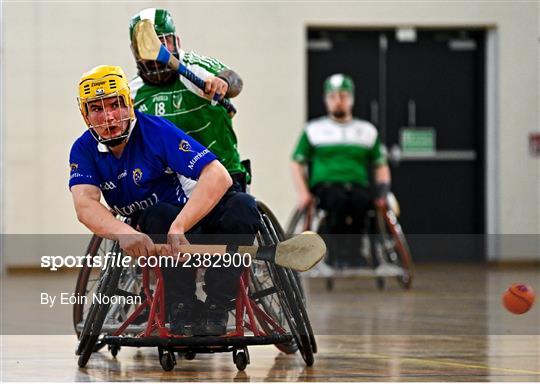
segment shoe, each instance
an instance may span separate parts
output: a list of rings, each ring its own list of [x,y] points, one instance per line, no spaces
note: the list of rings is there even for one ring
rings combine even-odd
[[[191,316],[191,320],[193,335],[199,335],[204,334],[204,329],[206,322],[206,308],[205,303],[197,299],[196,299],[194,303]]]
[[[192,314],[193,310],[192,305],[187,305],[184,303],[178,303],[172,310],[170,313],[170,329],[172,334],[186,336],[193,336],[193,329]]]
[[[133,320],[132,324],[136,325],[140,325],[145,324],[148,320],[148,319],[150,312],[149,306],[147,306],[147,307],[143,309],[139,315]]]
[[[198,332],[200,336],[218,336],[226,334],[227,329],[228,315],[228,311],[224,307],[219,304],[211,302],[206,302],[206,320],[204,323],[204,327]]]

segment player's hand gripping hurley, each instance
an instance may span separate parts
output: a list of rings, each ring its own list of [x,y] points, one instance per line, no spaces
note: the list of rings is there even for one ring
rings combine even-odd
[[[205,87],[205,82],[191,71],[174,56],[167,49],[160,41],[155,31],[154,26],[151,20],[144,19],[138,22],[134,28],[133,43],[134,52],[137,57],[144,60],[154,60],[166,65],[178,72],[182,76],[186,78],[202,90],[204,91]],[[236,113],[236,109],[228,100],[220,97],[222,96],[216,93],[213,99],[225,108],[232,118]]]

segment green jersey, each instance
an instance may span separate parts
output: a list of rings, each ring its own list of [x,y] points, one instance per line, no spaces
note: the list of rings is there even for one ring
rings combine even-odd
[[[202,90],[180,75],[177,80],[171,84],[160,86],[145,84],[141,78],[137,77],[130,82],[130,86],[135,107],[141,112],[166,118],[213,152],[230,173],[247,173],[240,161],[240,157],[237,147],[237,138],[233,130],[232,121],[225,109],[218,104],[214,105],[206,98]],[[180,59],[183,64],[203,80],[211,76],[216,75],[227,67],[218,60],[198,55],[193,52],[180,51]]]
[[[369,122],[355,119],[344,124],[336,122],[328,117],[322,117],[308,123],[302,134],[293,154],[293,160],[303,164],[309,164],[310,168],[309,186],[313,187],[320,183],[356,183],[367,187],[369,183],[369,173],[370,165],[386,165],[386,157],[382,151],[377,129]]]

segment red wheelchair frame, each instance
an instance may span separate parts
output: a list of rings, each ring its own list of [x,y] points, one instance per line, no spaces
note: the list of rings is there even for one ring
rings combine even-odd
[[[107,344],[115,357],[121,346],[150,347],[158,347],[160,362],[164,370],[172,370],[176,363],[174,352],[183,354],[186,359],[193,359],[197,353],[233,352],[233,361],[239,370],[244,370],[249,363],[248,345],[274,344],[277,348],[289,355],[299,350],[308,367],[313,365],[317,346],[314,334],[304,305],[305,299],[298,277],[293,271],[265,262],[262,265],[267,273],[269,283],[264,284],[253,274],[253,285],[250,284],[250,268],[245,268],[241,275],[237,297],[230,304],[229,310],[235,309],[235,330],[219,337],[209,336],[186,337],[171,334],[166,325],[166,316],[163,279],[160,267],[144,267],[140,269],[144,299],[117,327],[116,323],[100,338],[110,305],[92,303],[89,311],[84,316],[84,310],[81,306],[74,307],[74,325],[79,338],[79,344],[76,352],[79,357],[78,366],[84,367],[92,354]],[[277,243],[285,239],[283,230],[270,210],[259,201],[258,206],[261,222],[261,229],[257,236],[259,244],[268,245]],[[124,291],[118,286],[124,269],[112,265],[101,273],[97,287],[97,291],[106,295],[140,296],[136,293]],[[83,295],[88,293],[87,287],[91,267],[80,272],[76,291]],[[149,309],[146,327],[138,326],[127,328],[143,315],[145,309]],[[272,305],[278,305],[284,316],[287,330],[282,319],[278,322]],[[89,254],[96,255],[100,244],[96,236],[91,243],[92,249]],[[154,292],[150,288],[150,272],[154,271],[155,281]],[[78,327],[83,321],[85,326],[81,331]],[[114,250],[119,251],[118,244],[114,244]],[[269,298],[274,298],[274,304],[269,303]],[[246,335],[246,329],[254,335]]]
[[[183,352],[192,357],[196,353],[233,352],[233,360],[239,370],[243,370],[249,363],[248,345],[255,345],[274,344],[292,342],[293,336],[289,333],[260,308],[253,297],[248,295],[249,279],[249,270],[245,268],[240,277],[237,297],[234,302],[235,316],[235,330],[222,336],[214,337],[210,336],[190,337],[175,335],[171,333],[166,324],[165,298],[163,278],[160,267],[154,267],[153,271],[156,277],[154,292],[150,289],[150,272],[148,267],[142,267],[142,276],[145,299],[118,328],[111,336],[103,336],[102,343],[117,347],[124,346],[149,347],[153,346],[159,348],[160,362],[163,368],[168,371],[172,369],[176,363],[173,352]],[[128,326],[132,324],[147,307],[150,308],[146,327],[144,331],[134,337],[125,337],[121,336]],[[84,366],[93,351],[93,345],[87,345],[80,348],[80,365]],[[252,332],[254,336],[246,336],[245,328]],[[273,334],[269,334],[268,330],[272,330]],[[237,351],[242,348],[242,352]]]
[[[163,276],[158,266],[153,269],[156,276],[156,281],[155,294],[150,291],[150,280],[148,268],[146,266],[143,270],[143,284],[146,300],[135,309],[135,310],[112,336],[120,336],[125,330],[142,312],[149,305],[150,311],[146,329],[139,337],[149,337],[156,329],[160,337],[186,338],[182,336],[173,335],[166,326],[166,316],[163,281]],[[253,332],[254,336],[265,336],[264,331],[259,330],[255,322],[255,314],[259,321],[264,321],[274,329],[281,333],[286,333],[284,329],[278,324],[261,309],[259,308],[254,300],[248,296],[247,289],[249,285],[249,274],[246,269],[242,273],[239,284],[235,307],[236,311],[236,327],[235,332],[229,333],[223,337],[245,337],[244,326],[248,329]],[[248,322],[244,324],[243,319],[246,312],[248,317]]]

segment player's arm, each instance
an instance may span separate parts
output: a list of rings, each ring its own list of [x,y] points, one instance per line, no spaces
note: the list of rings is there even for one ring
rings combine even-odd
[[[188,201],[172,224],[169,231],[169,235],[181,235],[186,233],[210,212],[217,204],[231,186],[232,180],[229,174],[223,165],[217,160],[213,160],[205,166],[202,170],[196,185]],[[177,248],[182,240],[178,237],[173,236],[169,236],[169,241],[173,248],[173,253],[177,254]]]
[[[386,196],[390,192],[391,184],[391,176],[390,169],[387,163],[387,158],[385,153],[382,148],[382,144],[380,143],[380,139],[377,137],[375,144],[371,151],[371,159],[374,165],[374,173],[376,200],[376,204],[382,204]]]
[[[390,184],[391,182],[391,175],[389,166],[386,164],[382,165],[380,165],[376,166],[374,172],[374,176],[376,183],[385,183]]]
[[[313,202],[313,197],[309,189],[309,181],[307,171],[306,163],[311,157],[313,148],[308,139],[306,132],[304,131],[301,136],[293,154],[291,166],[291,170],[294,184],[298,194],[298,205],[300,209],[303,209]]]
[[[243,82],[239,75],[220,61],[216,59],[199,55],[193,52],[189,52],[182,57],[185,62],[188,69],[204,80],[206,85],[205,90],[206,97],[212,99],[217,92],[224,97],[230,98],[235,97],[241,92],[243,86]],[[189,87],[192,91],[197,92],[197,90]]]
[[[161,119],[160,135],[146,138],[151,140],[156,149],[156,160],[160,162],[164,168],[169,168],[178,174],[192,180],[197,180],[197,184],[191,193],[187,202],[171,225],[169,231],[169,242],[175,255],[178,253],[178,246],[186,240],[181,236],[191,229],[214,208],[232,184],[232,180],[228,172],[213,153],[191,137],[187,135],[168,120]]]
[[[313,197],[309,189],[306,168],[303,164],[292,160],[291,165],[291,170],[294,184],[298,194],[298,205],[301,210],[306,207],[313,201]]]
[[[155,250],[153,242],[148,236],[137,231],[133,228],[125,223],[117,219],[100,201],[101,193],[100,189],[96,186],[88,184],[79,184],[71,187],[72,196],[78,220],[94,233],[109,239],[119,241],[120,247],[132,256],[151,255],[155,255]]]
[[[187,203],[172,224],[170,228],[170,232],[175,233],[184,233],[188,231],[211,211],[217,204],[232,184],[232,180],[229,174],[222,164],[218,160],[214,160],[207,165],[203,169],[195,187]]]

